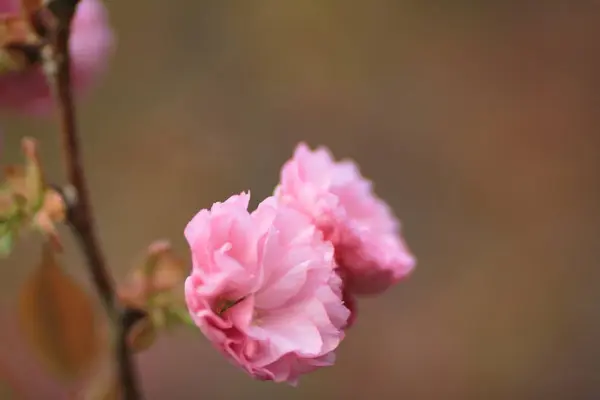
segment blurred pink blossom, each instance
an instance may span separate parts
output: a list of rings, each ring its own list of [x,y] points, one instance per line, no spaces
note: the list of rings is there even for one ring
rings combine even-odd
[[[344,336],[343,331],[350,313],[342,303],[341,280],[334,268],[333,249],[307,217],[293,209],[279,206],[273,197],[265,199],[252,214],[247,211],[249,194],[243,193],[232,197],[223,203],[215,203],[210,210],[201,210],[186,226],[185,235],[191,249],[193,268],[185,286],[186,300],[191,316],[204,334],[222,353],[256,379],[296,384],[300,375],[334,363],[334,351]]]
[[[70,43],[73,82],[76,95],[80,95],[89,88],[106,69],[109,57],[115,43],[115,39],[109,24],[108,13],[101,0],[81,0],[77,8],[73,22]],[[7,109],[33,115],[43,115],[49,113],[52,108],[52,98],[50,88],[40,66],[36,66],[24,71],[14,72],[0,76],[0,109]],[[0,0],[0,13],[19,13],[19,0]]]
[[[352,294],[378,294],[409,274],[415,266],[415,260],[405,244],[400,231],[400,224],[387,204],[373,193],[371,182],[362,177],[358,167],[354,162],[346,161],[336,162],[328,149],[322,147],[313,151],[306,145],[302,143],[297,146],[293,158],[282,167],[280,184],[275,190],[276,197],[283,203],[297,209],[310,216],[323,233],[326,239],[331,241],[335,248],[335,258],[341,269],[340,273],[344,281],[344,290]]]

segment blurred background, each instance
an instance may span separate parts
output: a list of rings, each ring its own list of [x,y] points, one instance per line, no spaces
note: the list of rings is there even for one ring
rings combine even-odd
[[[138,360],[147,399],[405,399],[409,400],[528,399],[600,399],[600,259],[600,200],[600,3],[592,1],[553,2],[515,1],[440,1],[378,0],[355,2],[340,0],[168,1],[107,1],[119,46],[104,81],[81,105],[80,122],[83,133],[86,162],[103,244],[116,275],[121,279],[141,251],[154,239],[167,238],[186,256],[182,228],[196,211],[249,188],[255,203],[271,193],[281,167],[298,141],[328,145],[337,157],[353,157],[403,221],[405,238],[420,262],[411,278],[379,297],[361,301],[358,320],[339,349],[337,365],[305,377],[298,388],[253,381],[222,358],[198,332],[182,332],[164,337]],[[10,259],[1,261],[0,298],[5,317],[0,330],[0,370],[9,369],[31,398],[65,398],[64,390],[45,374],[21,339],[12,314],[17,291],[39,257],[39,240],[28,237]],[[61,181],[58,143],[52,121],[3,116],[4,160],[17,160],[19,137],[30,134],[42,140],[42,152],[51,179]],[[67,269],[88,285],[79,252],[68,239]]]

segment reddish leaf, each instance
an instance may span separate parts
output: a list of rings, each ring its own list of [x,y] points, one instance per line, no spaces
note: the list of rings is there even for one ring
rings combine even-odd
[[[86,384],[84,388],[72,394],[69,398],[73,400],[122,400],[120,383],[117,377],[118,377],[112,357],[106,358],[102,366],[96,370],[90,381]]]
[[[23,399],[22,389],[18,385],[11,371],[4,367],[5,366],[0,365],[0,399],[14,400]]]
[[[3,47],[8,44],[17,43],[26,43],[30,35],[30,26],[27,18],[23,16],[8,14],[0,14],[0,47]]]
[[[43,0],[21,0],[21,10],[22,8],[24,14],[30,14],[36,11],[41,8],[43,4]]]
[[[52,246],[47,243],[43,249],[42,262],[25,283],[20,294],[19,305],[19,316],[21,328],[30,344],[52,372],[62,379],[76,379],[87,373],[97,359],[101,345],[101,337],[92,304],[86,292],[68,275],[64,272],[55,259]]]
[[[157,292],[170,290],[182,282],[185,278],[187,270],[185,263],[175,254],[169,242],[165,241],[157,241],[149,246],[146,260],[140,272],[146,276],[148,280],[149,290],[152,292]]]
[[[29,213],[34,212],[42,206],[44,199],[45,184],[42,171],[42,167],[39,159],[36,141],[26,137],[22,142],[22,147],[25,158],[24,165],[10,165],[4,167],[4,180],[1,184],[2,192],[2,210],[8,213],[15,202],[19,202],[22,207]]]
[[[6,183],[13,193],[18,195],[25,198],[26,189],[25,178],[25,168],[20,165],[5,165],[4,168],[4,178]]]
[[[140,352],[150,348],[157,338],[157,332],[155,324],[149,316],[147,316],[134,324],[130,329],[128,338],[130,346],[135,352]]]
[[[4,74],[14,72],[21,71],[26,68],[29,63],[29,60],[26,55],[22,52],[17,50],[5,48],[0,47],[0,77]]]
[[[44,177],[38,150],[37,143],[34,139],[28,138],[24,138],[22,141],[22,147],[26,160],[24,168],[25,175],[24,178],[24,187],[25,189],[23,195],[27,200],[30,210],[36,210],[43,204],[44,198],[44,192],[45,186]]]
[[[102,386],[98,387],[95,391],[88,393],[84,394],[83,400],[118,400],[122,399],[120,387],[116,380],[111,381],[106,383]]]
[[[0,14],[0,75],[7,73],[24,70],[31,65],[31,60],[26,53],[25,49],[33,46],[37,46],[39,39],[29,23],[29,16],[23,15]]]
[[[121,288],[120,293],[122,300],[131,305],[139,307],[147,306],[149,300],[153,300],[160,295],[170,297],[169,293],[184,281],[187,274],[187,267],[183,260],[176,255],[170,245],[167,241],[156,241],[148,247],[148,250],[139,266],[135,268],[125,287]]]
[[[54,223],[63,220],[65,212],[65,207],[59,194],[50,189],[46,189],[41,166],[38,154],[36,140],[25,138],[22,142],[22,147],[26,162],[22,165],[8,166],[4,168],[4,179],[0,184],[0,257],[8,255],[20,233],[23,229],[32,225],[48,237],[57,249],[61,250],[60,241]]]

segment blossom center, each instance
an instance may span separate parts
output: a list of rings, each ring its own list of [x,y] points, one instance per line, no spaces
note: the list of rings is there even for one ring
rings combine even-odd
[[[243,301],[246,297],[242,297],[236,300],[232,300],[221,298],[216,301],[214,308],[214,312],[218,314],[220,316],[228,310]]]
[[[264,315],[264,311],[260,310],[261,309],[254,308],[251,323],[252,325],[257,326],[261,324],[262,322],[262,318]]]

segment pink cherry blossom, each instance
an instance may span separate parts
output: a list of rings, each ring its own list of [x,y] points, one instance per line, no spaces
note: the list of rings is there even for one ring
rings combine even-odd
[[[388,205],[373,193],[371,182],[362,176],[357,165],[350,161],[336,162],[328,149],[322,147],[313,151],[306,145],[302,143],[297,146],[293,158],[282,167],[280,184],[275,190],[276,197],[283,203],[299,210],[311,217],[324,234],[325,238],[333,243],[335,250],[335,258],[341,269],[340,273],[344,282],[344,291],[360,295],[380,293],[409,274],[415,266],[415,259],[407,248],[401,235],[400,224]]]
[[[115,39],[109,24],[108,13],[101,0],[81,0],[77,8],[73,22],[70,43],[73,82],[76,95],[80,95],[88,89],[105,70]],[[36,66],[23,71],[13,72],[0,76],[0,109],[6,109],[39,116],[49,113],[52,108],[52,94],[40,66]],[[0,0],[0,13],[19,13],[19,0]]]
[[[185,235],[191,249],[193,269],[185,284],[186,302],[193,320],[208,339],[229,359],[257,379],[296,384],[300,375],[334,363],[334,351],[342,341],[349,313],[342,300],[341,281],[335,270],[334,252],[331,244],[323,240],[321,234],[306,216],[291,208],[279,205],[273,197],[264,200],[253,213],[248,212],[249,193],[231,196],[225,203],[215,203],[210,210],[201,210],[186,226]]]

